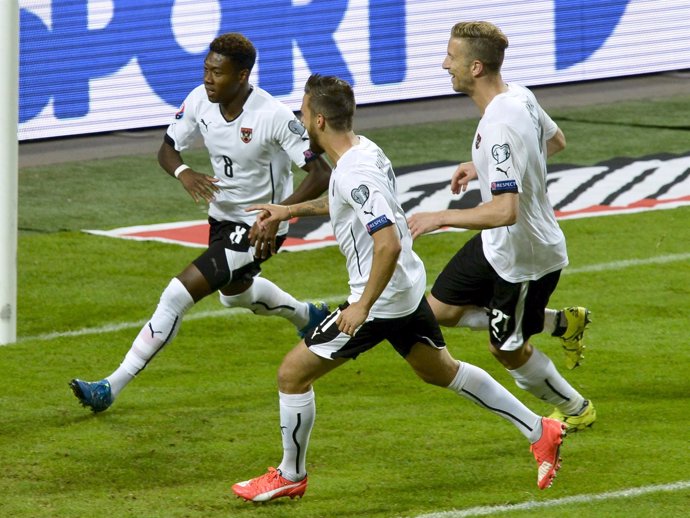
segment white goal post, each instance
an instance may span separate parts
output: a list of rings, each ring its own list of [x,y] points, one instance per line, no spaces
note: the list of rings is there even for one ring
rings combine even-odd
[[[2,39],[0,57],[0,70],[5,80],[0,83],[1,114],[0,123],[0,154],[2,166],[0,166],[0,346],[16,342],[17,307],[17,250],[18,218],[18,143],[17,136],[18,114],[18,94],[19,12],[18,3],[14,0],[2,0],[2,9],[0,13],[0,34]]]

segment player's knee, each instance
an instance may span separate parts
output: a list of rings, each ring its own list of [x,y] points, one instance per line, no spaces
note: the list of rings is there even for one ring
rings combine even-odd
[[[409,362],[419,378],[426,383],[432,385],[442,387],[447,387],[453,380],[457,373],[458,367],[458,363],[448,355],[439,356],[433,355],[422,361]]]
[[[245,308],[252,309],[252,297],[251,290],[245,288],[245,290],[236,294],[229,295],[219,292],[219,298],[220,302],[223,306],[231,308],[234,307],[241,307]]]
[[[279,367],[277,379],[279,391],[288,394],[297,394],[307,392],[311,386],[311,380],[307,380],[303,378],[298,371],[291,366],[284,363]]]
[[[427,299],[436,319],[441,326],[448,327],[454,327],[459,321],[461,314],[461,309],[456,306],[452,306],[441,302],[430,294]]]
[[[505,368],[510,369],[511,362],[504,352],[499,349],[498,347],[491,343],[489,345],[489,350],[496,360],[498,360]]]
[[[519,348],[515,350],[506,351],[501,349],[492,343],[489,343],[489,349],[492,354],[506,369],[513,370],[522,366],[530,358],[525,344]]]

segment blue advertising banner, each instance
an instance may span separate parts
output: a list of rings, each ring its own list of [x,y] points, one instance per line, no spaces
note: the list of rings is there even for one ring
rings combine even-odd
[[[310,73],[335,74],[353,83],[359,104],[433,97],[452,94],[448,76],[441,67],[451,26],[457,21],[486,19],[500,26],[510,39],[503,77],[531,86],[690,68],[690,3],[686,0],[349,0],[37,0],[20,0],[19,140],[23,140],[167,125],[187,93],[201,82],[204,56],[213,37],[226,32],[242,32],[254,42],[259,55],[251,80],[297,110],[304,83]]]

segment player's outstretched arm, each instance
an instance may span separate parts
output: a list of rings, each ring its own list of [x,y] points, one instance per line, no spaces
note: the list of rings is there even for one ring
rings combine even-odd
[[[519,193],[504,193],[492,197],[492,200],[475,207],[467,209],[449,209],[433,212],[417,212],[408,217],[407,222],[413,238],[414,239],[423,234],[437,230],[442,227],[462,228],[472,230],[480,230],[512,225],[516,222],[519,212]]]
[[[185,165],[179,152],[165,140],[158,151],[158,160],[159,164],[169,175],[178,178],[195,202],[203,200],[210,203],[213,199],[215,194],[219,189],[215,184],[218,180],[217,178],[193,171],[190,167]]]
[[[328,215],[328,197],[323,197],[316,200],[312,200],[294,205],[258,204],[253,205],[245,209],[246,212],[252,212],[259,211],[255,225],[250,231],[250,241],[254,235],[262,232],[266,232],[271,228],[276,227],[277,223],[297,217],[320,215]],[[276,253],[276,249],[275,238],[269,244],[271,253]]]
[[[257,223],[262,227],[272,223],[289,220],[295,217],[300,217],[322,215],[327,215],[329,206],[327,197],[318,198],[318,199],[292,205],[264,204],[255,204],[245,209],[246,212],[262,211],[257,216]]]
[[[415,239],[421,235],[437,230],[442,226],[441,221],[441,215],[440,210],[436,212],[419,212],[413,214],[407,218],[407,223],[413,239]]]
[[[258,211],[256,223],[262,230],[273,224],[276,224],[282,221],[288,220],[292,217],[289,206],[274,204],[257,204],[249,206],[245,210],[245,212],[253,212]]]

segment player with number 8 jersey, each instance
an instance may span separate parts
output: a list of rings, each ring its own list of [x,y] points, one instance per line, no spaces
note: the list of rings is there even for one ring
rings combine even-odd
[[[257,86],[251,86],[241,113],[229,121],[216,103],[209,101],[205,85],[200,85],[188,95],[167,131],[166,141],[178,151],[184,151],[190,148],[200,135],[208,151],[218,190],[209,204],[209,217],[224,221],[243,221],[251,226],[256,217],[245,212],[245,208],[253,204],[283,200],[293,193],[293,175],[291,169],[292,161],[301,168],[316,156],[309,149],[309,140],[305,128],[285,105]],[[279,230],[279,235],[286,233],[288,228],[286,221]]]
[[[312,152],[306,130],[289,109],[263,90],[249,83],[249,77],[256,60],[256,51],[252,43],[240,33],[223,34],[212,41],[204,61],[203,83],[189,94],[168,128],[158,154],[159,165],[171,176],[177,179],[194,200],[209,203],[209,247],[171,281],[163,292],[156,310],[135,339],[120,366],[109,376],[93,383],[74,378],[69,385],[82,405],[98,413],[109,408],[122,390],[176,336],[185,312],[203,298],[218,290],[223,306],[246,308],[259,315],[281,316],[296,326],[298,335],[303,336],[330,312],[326,304],[299,301],[270,281],[259,276],[261,263],[275,253],[285,239],[288,223],[259,228],[244,209],[252,204],[273,202],[296,203],[312,199],[322,194],[328,186],[330,168],[324,160]],[[189,149],[199,136],[207,147],[214,176],[195,171],[183,162],[181,152]],[[309,173],[294,191],[291,167],[293,162]]]

